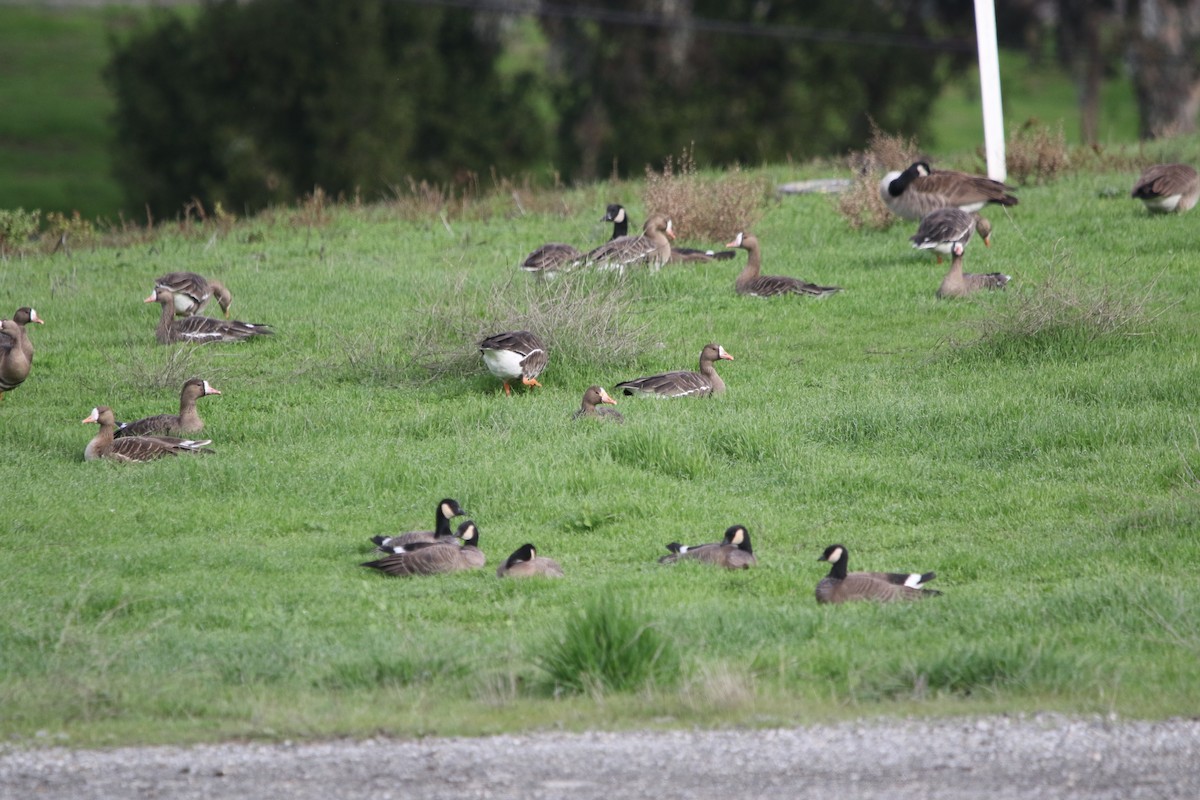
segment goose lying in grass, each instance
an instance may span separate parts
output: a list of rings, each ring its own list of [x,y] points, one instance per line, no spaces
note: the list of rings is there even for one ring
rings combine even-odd
[[[1016,206],[1019,199],[1011,194],[1012,188],[987,177],[949,170],[933,170],[927,162],[917,162],[902,172],[890,172],[880,183],[880,197],[891,211],[902,218],[918,220],[938,208],[954,207],[966,211],[978,211],[990,202],[1004,206]]]
[[[592,385],[584,392],[580,408],[573,415],[572,419],[589,418],[600,418],[620,423],[623,422],[623,416],[617,410],[602,407],[603,404],[616,405],[617,401],[610,396],[604,388],[598,385]]]
[[[511,382],[518,379],[526,386],[542,386],[536,379],[546,367],[549,353],[541,339],[530,331],[522,330],[495,334],[480,341],[478,345],[483,359],[489,371],[502,381],[505,394],[511,395]]]
[[[829,574],[816,585],[815,595],[818,603],[837,603],[859,600],[870,600],[884,602],[919,599],[942,594],[935,590],[923,588],[924,584],[934,579],[935,572],[918,573],[848,572],[848,550],[844,545],[836,544],[826,548],[819,560],[828,562],[832,565]]]
[[[689,546],[674,541],[666,546],[671,553],[660,558],[659,562],[665,564],[674,563],[680,560],[697,560],[730,569],[744,569],[754,566],[757,562],[752,549],[749,533],[743,525],[735,525],[728,528],[721,542]]]
[[[618,383],[615,388],[622,390],[625,395],[657,396],[667,398],[708,396],[723,393],[727,387],[714,368],[714,362],[718,360],[733,360],[733,356],[726,352],[722,346],[716,343],[708,343],[701,351],[698,372],[686,371],[675,371],[648,376]]]
[[[963,256],[965,249],[963,242],[954,242],[951,247],[952,262],[950,270],[944,278],[937,292],[938,298],[951,298],[962,297],[981,290],[1004,288],[1011,279],[1011,276],[997,272],[983,274],[963,273]]]
[[[180,395],[180,409],[178,414],[162,414],[144,418],[128,423],[117,423],[117,428],[114,434],[117,438],[158,434],[197,434],[203,430],[204,424],[197,411],[196,402],[201,397],[222,394],[205,380],[193,378],[184,383]]]
[[[479,546],[479,532],[475,523],[468,519],[459,526],[456,537],[462,541],[461,545],[456,541],[418,542],[402,547],[393,548],[391,554],[376,560],[362,563],[361,566],[373,568],[393,576],[427,575],[482,568],[487,561]]]
[[[417,530],[391,536],[375,535],[372,540],[381,552],[394,552],[394,548],[402,547],[420,542],[444,542],[457,539],[457,535],[450,527],[450,520],[465,513],[454,498],[445,498],[439,502],[435,510],[435,528],[431,531]]]
[[[669,263],[690,262],[707,262],[732,259],[736,254],[730,250],[724,250],[720,251],[681,247],[672,245]],[[609,204],[602,220],[614,223],[612,239],[628,235],[629,217],[625,208],[619,204]]]
[[[497,569],[497,577],[563,577],[564,573],[559,563],[554,560],[538,556],[533,543],[526,543],[513,552]]]
[[[212,440],[196,440],[165,436],[133,436],[114,438],[116,425],[114,413],[110,407],[100,406],[93,409],[90,415],[82,420],[83,423],[98,423],[101,429],[85,448],[84,459],[88,461],[104,458],[124,462],[144,462],[167,456],[183,453],[212,452],[201,449],[210,444]]]
[[[842,287],[832,286],[821,286],[788,276],[761,275],[761,249],[757,237],[750,233],[740,232],[725,246],[745,249],[748,253],[746,265],[735,281],[735,289],[739,294],[760,297],[788,294],[796,294],[817,297],[825,297],[840,291]]]
[[[254,336],[273,334],[269,326],[201,316],[188,316],[175,320],[176,312],[173,293],[163,288],[157,288],[144,302],[149,303],[158,302],[162,307],[162,314],[156,330],[156,339],[162,344],[181,342],[239,342]]]
[[[1200,176],[1195,169],[1185,163],[1152,165],[1145,170],[1134,185],[1131,196],[1141,200],[1150,212],[1155,213],[1185,212],[1195,206],[1200,195]]]
[[[642,234],[638,236],[624,236],[613,239],[588,253],[581,260],[583,264],[592,265],[602,269],[617,269],[623,271],[626,266],[645,264],[656,270],[671,259],[671,239],[675,238],[671,221],[663,215],[657,214],[650,217],[645,223]]]

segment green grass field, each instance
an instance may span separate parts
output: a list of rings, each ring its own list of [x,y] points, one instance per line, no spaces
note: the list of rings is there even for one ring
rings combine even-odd
[[[231,226],[192,226],[115,244],[0,260],[0,311],[32,304],[48,322],[31,332],[37,349],[32,376],[0,402],[5,570],[0,580],[0,735],[25,739],[40,731],[76,744],[335,735],[476,733],[555,728],[793,723],[865,715],[1055,710],[1163,717],[1200,710],[1200,589],[1193,577],[1200,558],[1200,443],[1196,415],[1200,294],[1194,274],[1194,215],[1151,219],[1126,193],[1137,171],[1077,175],[1025,190],[1012,214],[994,213],[994,247],[971,246],[967,269],[1014,274],[1009,291],[952,303],[933,298],[944,268],[909,249],[910,224],[874,233],[851,232],[826,196],[784,197],[757,225],[767,270],[846,287],[829,300],[739,298],[731,289],[738,262],[534,284],[514,264],[542,241],[603,242],[603,205],[619,199],[643,220],[637,183],[573,190],[554,203],[563,213],[520,215],[507,194],[494,198],[492,215],[403,215],[399,205],[276,213]],[[539,664],[578,613],[609,598],[626,603],[624,622],[645,620],[677,656],[677,668],[632,691],[557,695]],[[93,428],[79,423],[99,403],[128,419],[175,409],[179,384],[197,374],[224,392],[200,402],[216,454],[135,465],[82,462]],[[234,317],[276,325],[277,336],[234,346],[157,346],[157,307],[142,304],[155,276],[180,268],[222,279],[234,292]],[[480,525],[486,570],[420,579],[387,578],[357,565],[371,556],[368,536],[429,526],[437,500],[454,496]],[[720,399],[688,401],[621,400],[624,426],[570,421],[585,386],[694,364],[702,344],[719,340],[736,358],[718,367],[731,389]],[[851,569],[936,570],[943,596],[913,605],[818,607],[813,598],[822,548],[837,541],[851,548]],[[558,343],[540,388],[505,397],[474,355],[473,331],[553,316],[582,330]],[[733,575],[695,565],[659,566],[665,543],[714,541],[733,522],[748,525],[761,566]],[[565,566],[565,581],[500,582],[494,566],[526,540]],[[452,368],[429,380],[429,357]],[[1171,144],[1196,159],[1197,142]]]

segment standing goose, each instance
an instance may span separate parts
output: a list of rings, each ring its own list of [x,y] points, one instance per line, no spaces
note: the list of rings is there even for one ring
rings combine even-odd
[[[2,400],[5,392],[11,391],[25,381],[30,371],[32,360],[32,347],[25,330],[24,326],[13,320],[1,320],[0,325],[0,400]]]
[[[932,249],[937,255],[937,264],[942,262],[942,255],[950,255],[954,242],[961,242],[964,246],[969,242],[973,232],[977,231],[984,242],[985,246],[990,246],[991,223],[976,212],[966,212],[956,208],[941,208],[926,214],[921,221],[917,231],[910,239],[915,249]]]
[[[848,572],[848,551],[845,545],[829,545],[818,560],[831,563],[830,572],[816,586],[815,595],[818,603],[838,603],[857,600],[872,600],[884,602],[900,600],[913,600],[942,594],[935,590],[922,588],[923,584],[935,578],[934,572],[916,573]]]
[[[759,297],[763,297],[786,294],[795,294],[819,297],[825,297],[842,290],[839,286],[821,286],[788,276],[761,275],[761,249],[756,236],[741,231],[725,246],[744,249],[748,252],[748,258],[744,268],[735,281],[735,290],[740,294]]]
[[[211,281],[194,272],[173,272],[155,279],[155,291],[162,289],[172,293],[175,313],[182,316],[189,316],[199,313],[214,295],[227,320],[230,315],[229,309],[232,302],[232,296],[228,289],[220,281]]]
[[[604,388],[598,385],[593,385],[588,387],[583,395],[580,408],[573,415],[572,419],[578,419],[588,417],[602,418],[620,423],[623,422],[623,416],[614,409],[599,407],[601,404],[616,405],[617,401],[610,396]]]
[[[638,395],[664,397],[706,396],[724,393],[726,386],[714,368],[714,362],[718,360],[733,360],[733,356],[726,352],[722,346],[716,343],[709,343],[701,350],[699,372],[677,371],[658,374],[626,381],[616,384],[616,388],[622,390],[625,395]]]
[[[502,380],[505,394],[511,396],[510,382],[519,378],[525,386],[542,386],[536,379],[547,365],[548,354],[545,346],[538,336],[526,330],[521,330],[496,334],[483,339],[478,345],[487,368],[493,375]]]
[[[680,247],[672,245],[670,263],[689,262],[707,262],[732,259],[735,255],[734,251],[728,250],[719,251]],[[628,235],[629,219],[626,209],[621,204],[608,204],[606,214],[601,220],[614,223],[612,239]]]
[[[101,429],[85,448],[84,459],[88,461],[104,458],[124,462],[144,462],[170,455],[188,452],[212,452],[201,450],[212,440],[195,440],[164,436],[133,436],[114,439],[116,423],[112,409],[106,406],[100,406],[93,409],[90,415],[82,420],[83,423],[98,423]]]
[[[162,307],[162,314],[156,330],[156,339],[162,344],[181,342],[238,342],[254,336],[273,334],[269,326],[201,316],[189,316],[176,320],[175,315],[174,294],[167,289],[157,288],[144,302],[148,303],[158,302]]]
[[[118,438],[159,434],[196,434],[203,430],[204,424],[196,409],[196,402],[200,397],[222,394],[205,380],[193,378],[184,383],[180,395],[180,409],[178,415],[162,414],[144,418],[128,423],[119,423],[114,435]]]
[[[963,255],[965,248],[963,242],[956,242],[951,245],[952,262],[950,270],[944,278],[937,292],[938,298],[952,298],[965,296],[983,289],[995,289],[1004,288],[1011,279],[1011,276],[998,272],[981,274],[963,272]]]
[[[16,310],[13,315],[12,320],[25,329],[27,335],[24,341],[23,349],[30,362],[32,362],[34,353],[34,349],[31,341],[28,337],[28,330],[26,326],[30,323],[44,324],[44,320],[40,317],[34,309],[30,307],[21,307]],[[4,338],[0,336],[0,341]],[[1,342],[0,346],[4,346]]]
[[[564,573],[559,563],[551,559],[537,556],[536,549],[532,543],[526,543],[513,552],[497,569],[497,577],[531,577],[535,576],[552,577],[563,577]]]
[[[596,265],[602,268],[611,268],[621,270],[630,265],[645,263],[656,270],[671,259],[671,245],[670,240],[675,238],[671,221],[663,215],[657,214],[650,217],[645,223],[642,236],[624,236],[613,239],[588,253],[583,258],[583,262]]]
[[[989,202],[1005,206],[1016,206],[1019,199],[1011,194],[1012,188],[987,177],[949,170],[933,170],[927,162],[917,162],[902,172],[889,172],[880,183],[880,195],[887,208],[904,219],[920,220],[928,213],[940,208],[953,207],[968,211],[978,211]]]
[[[1200,176],[1195,169],[1186,164],[1175,163],[1154,165],[1145,170],[1134,185],[1131,196],[1142,200],[1148,210],[1153,213],[1185,212],[1195,206],[1200,195]]]
[[[377,569],[389,575],[403,576],[445,573],[482,568],[487,560],[479,547],[479,532],[475,523],[469,519],[460,525],[456,535],[464,542],[461,546],[452,541],[430,543],[418,542],[403,548],[396,548],[392,554],[371,562],[363,562],[361,566]]]
[[[372,541],[376,544],[378,549],[384,552],[393,552],[393,548],[402,547],[420,542],[444,542],[457,539],[456,534],[450,529],[450,520],[454,518],[465,514],[455,499],[446,498],[440,501],[435,511],[435,529],[431,531],[411,531],[393,536],[386,536],[380,535],[372,537]]]
[[[672,542],[666,546],[671,553],[660,558],[659,563],[674,563],[682,559],[693,559],[731,569],[746,569],[757,564],[752,548],[749,533],[743,525],[735,525],[728,528],[721,542],[690,546],[682,545],[677,542]]]

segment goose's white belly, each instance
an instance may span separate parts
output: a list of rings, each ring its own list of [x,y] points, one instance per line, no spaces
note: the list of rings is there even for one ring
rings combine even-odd
[[[495,376],[502,379],[517,378],[522,375],[522,362],[526,356],[507,350],[483,350],[483,359],[490,372]]]

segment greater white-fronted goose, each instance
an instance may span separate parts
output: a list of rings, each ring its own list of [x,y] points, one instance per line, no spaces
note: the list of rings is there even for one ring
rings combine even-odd
[[[143,462],[181,453],[208,452],[201,449],[209,444],[212,440],[196,440],[165,436],[135,436],[114,438],[116,424],[113,410],[105,405],[93,409],[90,415],[82,420],[83,423],[98,423],[101,429],[85,448],[84,459],[89,461],[104,458],[124,462]]]
[[[988,177],[950,170],[933,170],[927,162],[917,162],[902,172],[890,172],[880,183],[880,196],[887,207],[894,213],[906,219],[920,220],[928,213],[940,208],[953,207],[968,211],[978,211],[990,202],[1005,206],[1016,206],[1019,199],[1011,194],[1012,188]]]
[[[378,549],[384,552],[393,552],[393,548],[402,547],[420,542],[430,542],[449,541],[457,539],[456,533],[450,528],[450,520],[465,513],[461,508],[456,500],[448,497],[439,502],[435,510],[435,529],[431,531],[418,530],[391,536],[380,535],[372,537],[372,541],[376,544]]]
[[[205,343],[210,342],[239,342],[254,336],[273,334],[269,326],[193,315],[175,319],[174,294],[168,290],[159,288],[143,301],[149,303],[158,302],[162,307],[162,313],[156,331],[156,339],[162,344],[181,342]]]
[[[1200,195],[1200,176],[1194,168],[1186,164],[1174,163],[1155,165],[1147,168],[1134,185],[1131,196],[1141,200],[1149,211],[1155,213],[1184,212],[1195,206]]]
[[[610,396],[604,388],[598,385],[591,385],[584,391],[580,408],[573,415],[573,419],[592,417],[601,418],[617,422],[623,422],[623,417],[617,410],[601,407],[603,404],[616,405],[617,401]]]
[[[671,239],[675,238],[671,221],[663,215],[657,214],[647,219],[641,236],[624,236],[613,239],[586,254],[582,260],[586,264],[592,264],[601,268],[623,269],[628,266],[644,263],[656,270],[669,261],[671,254]]]
[[[1004,288],[1011,279],[1011,276],[998,272],[981,274],[963,272],[963,255],[965,248],[961,241],[951,244],[951,268],[944,278],[937,292],[938,298],[952,298],[961,297],[985,289],[995,289]]]
[[[173,272],[155,279],[155,290],[163,289],[172,293],[175,313],[184,317],[199,313],[212,297],[216,297],[226,319],[230,316],[230,306],[232,302],[232,296],[228,289],[220,281],[211,281],[195,272]]]
[[[761,297],[789,294],[805,295],[822,298],[840,291],[842,287],[832,286],[821,286],[788,276],[761,275],[761,249],[757,236],[744,232],[740,232],[725,246],[744,249],[748,252],[746,265],[735,281],[735,290],[740,294]]]
[[[934,572],[918,573],[848,572],[848,549],[843,545],[829,545],[818,560],[831,563],[830,573],[816,585],[815,595],[818,603],[838,603],[857,600],[870,600],[884,602],[903,600],[914,600],[942,594],[935,590],[922,588],[923,584],[935,578]]]
[[[431,542],[418,542],[402,548],[395,548],[393,553],[377,560],[362,563],[361,566],[373,568],[390,575],[403,576],[445,573],[482,568],[487,561],[479,546],[479,532],[475,523],[469,519],[459,526],[457,537],[463,541],[462,546],[454,541]]]
[[[734,251],[728,250],[720,251],[681,247],[672,244],[671,251],[670,263],[690,262],[706,262],[732,259],[735,255]],[[602,220],[612,222],[614,226],[613,230],[612,239],[628,235],[629,217],[626,209],[621,204],[609,204]]]
[[[550,275],[559,270],[567,269],[575,264],[583,257],[583,253],[572,245],[554,242],[545,244],[528,255],[520,265],[520,269],[529,272],[544,275]]]
[[[931,212],[923,217],[916,232],[910,239],[915,249],[929,249],[938,254],[936,262],[941,263],[943,255],[950,255],[954,242],[961,242],[965,247],[974,232],[978,232],[986,247],[990,245],[991,223],[976,212],[966,212],[956,208],[943,208]]]
[[[5,393],[14,389],[26,380],[30,371],[32,360],[32,346],[29,342],[24,326],[13,320],[1,320],[0,325],[0,401]]]
[[[548,361],[548,351],[539,337],[527,330],[520,330],[495,334],[484,339],[478,345],[486,366],[491,373],[502,381],[505,394],[511,395],[511,382],[518,379],[526,386],[542,386],[536,379],[544,369]]]
[[[21,307],[16,310],[13,315],[12,320],[26,330],[26,337],[23,345],[23,349],[30,362],[33,360],[34,350],[31,339],[28,336],[28,330],[26,326],[30,323],[44,324],[44,320],[40,317],[34,309],[30,307]],[[1,343],[4,337],[0,337]]]
[[[497,577],[563,577],[564,573],[559,563],[552,559],[541,557],[536,554],[536,549],[532,543],[526,543],[513,552],[497,569]]]
[[[701,351],[698,372],[684,371],[675,371],[648,376],[618,383],[615,388],[622,390],[625,395],[640,395],[672,398],[693,396],[697,397],[719,394],[725,391],[725,384],[714,368],[714,362],[718,360],[733,360],[733,356],[726,352],[722,346],[716,343],[708,343]]]
[[[220,391],[211,386],[205,379],[193,378],[184,383],[180,395],[180,409],[178,415],[162,414],[144,418],[128,423],[117,423],[116,438],[161,434],[196,434],[203,430],[204,424],[197,411],[196,403],[199,398],[211,395],[221,395]]]
[[[666,564],[687,559],[693,559],[730,569],[745,569],[757,564],[756,558],[753,553],[749,533],[743,525],[735,525],[728,528],[721,542],[689,546],[674,541],[666,546],[670,553],[660,558],[658,562]]]

